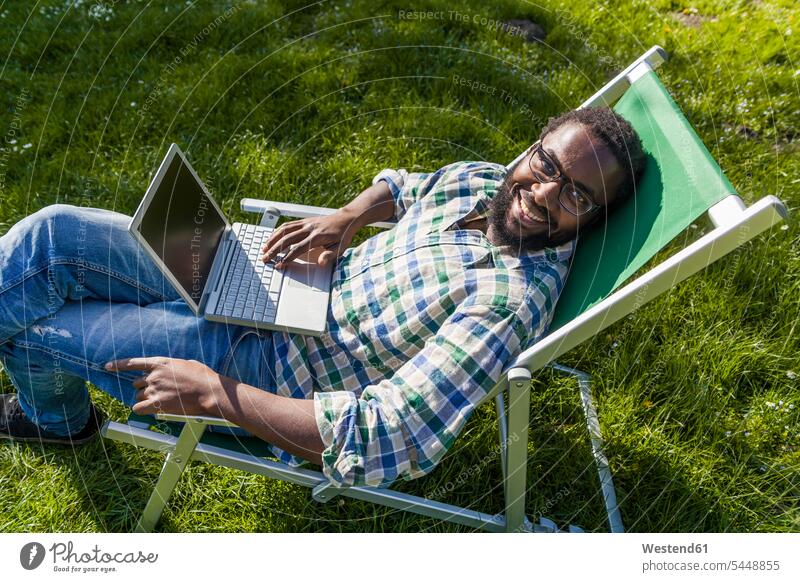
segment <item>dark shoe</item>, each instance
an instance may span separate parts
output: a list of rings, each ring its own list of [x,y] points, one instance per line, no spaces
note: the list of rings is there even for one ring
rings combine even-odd
[[[101,412],[91,404],[89,419],[85,427],[77,433],[69,436],[61,436],[41,428],[26,417],[15,394],[0,394],[0,440],[10,440],[20,442],[36,442],[69,445],[79,445],[90,441],[98,432],[104,420]]]

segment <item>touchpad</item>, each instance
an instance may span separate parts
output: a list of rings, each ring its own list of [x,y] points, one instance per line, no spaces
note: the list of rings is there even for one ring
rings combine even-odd
[[[322,282],[324,273],[324,270],[315,265],[307,264],[296,264],[287,268],[289,279],[287,283],[288,287],[307,289],[323,290]]]
[[[297,289],[306,289],[322,291],[327,291],[330,280],[331,268],[320,267],[317,262],[319,255],[324,249],[317,247],[299,256],[287,265],[286,270],[286,275],[290,277],[287,286]]]

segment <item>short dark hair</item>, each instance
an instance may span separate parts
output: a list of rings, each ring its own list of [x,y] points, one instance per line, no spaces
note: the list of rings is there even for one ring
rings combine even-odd
[[[547,134],[559,128],[568,123],[577,123],[589,129],[595,138],[601,141],[611,152],[624,172],[624,178],[619,190],[607,209],[609,211],[620,205],[634,195],[636,185],[645,169],[647,159],[639,137],[629,122],[609,107],[590,107],[569,111],[557,117],[551,118],[541,132],[540,139],[544,138]]]

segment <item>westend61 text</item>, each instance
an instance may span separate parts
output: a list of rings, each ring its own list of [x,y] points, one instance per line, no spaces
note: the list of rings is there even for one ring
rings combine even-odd
[[[708,552],[707,544],[670,545],[642,544],[643,553],[703,553],[707,554]]]

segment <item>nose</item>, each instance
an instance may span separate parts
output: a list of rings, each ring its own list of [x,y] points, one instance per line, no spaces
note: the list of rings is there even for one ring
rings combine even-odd
[[[559,179],[553,182],[541,183],[533,183],[531,191],[536,204],[547,209],[548,213],[556,212],[559,205],[558,199],[562,185]]]

